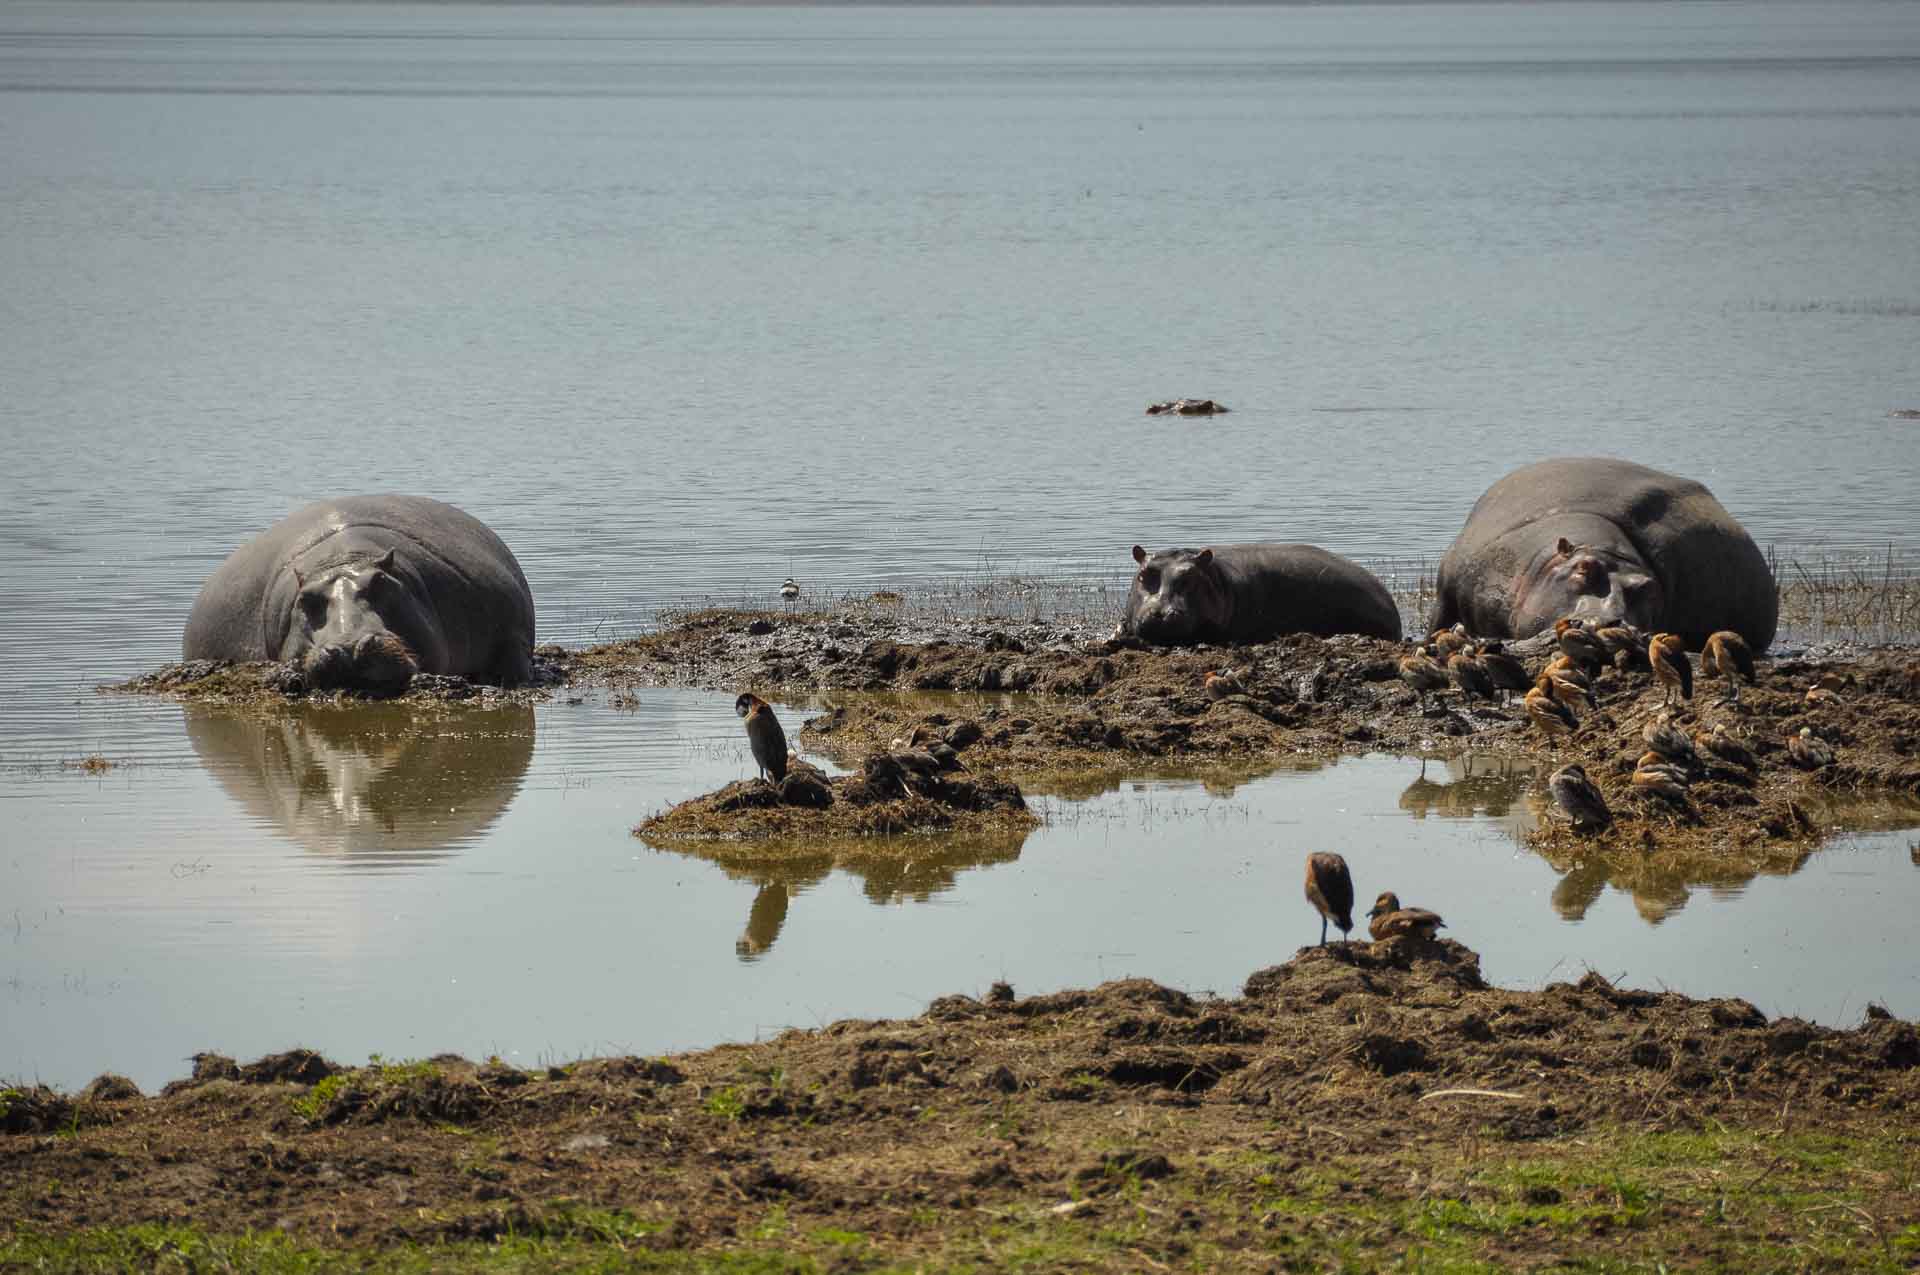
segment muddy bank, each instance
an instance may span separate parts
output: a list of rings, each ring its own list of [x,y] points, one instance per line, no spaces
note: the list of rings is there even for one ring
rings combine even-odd
[[[323,1247],[435,1243],[564,1229],[586,1207],[623,1220],[625,1243],[712,1255],[832,1230],[865,1238],[844,1269],[966,1253],[1022,1227],[1127,1227],[1128,1245],[1086,1255],[1093,1267],[1265,1268],[1288,1250],[1328,1261],[1326,1222],[1359,1201],[1367,1212],[1339,1225],[1393,1244],[1446,1239],[1485,1261],[1528,1260],[1549,1233],[1562,1253],[1736,1255],[1783,1222],[1770,1214],[1708,1216],[1676,1193],[1627,1210],[1596,1164],[1601,1149],[1672,1137],[1754,1139],[1749,1157],[1708,1166],[1742,1183],[1786,1173],[1795,1137],[1905,1138],[1920,1091],[1920,1032],[1874,1009],[1851,1031],[1766,1018],[1750,1004],[1616,988],[1597,975],[1531,992],[1489,987],[1467,948],[1400,942],[1310,949],[1249,977],[1241,996],[1210,1001],[1138,979],[1024,998],[1002,984],[940,999],[910,1020],[845,1022],[668,1058],[603,1058],[535,1071],[450,1057],[349,1069],[302,1050],[245,1065],[203,1054],[189,1077],[148,1098],[113,1076],[72,1095],[12,1089],[0,1118],[0,1208],[18,1235],[172,1220],[216,1233],[271,1230]],[[1843,1184],[1886,1238],[1920,1227],[1920,1193],[1877,1170],[1872,1182]],[[1441,1237],[1426,1228],[1435,1199],[1463,1208],[1539,1210],[1528,1224]]]

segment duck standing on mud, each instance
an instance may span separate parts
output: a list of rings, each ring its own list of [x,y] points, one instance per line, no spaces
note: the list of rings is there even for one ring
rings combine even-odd
[[[1444,927],[1444,921],[1437,913],[1424,909],[1403,907],[1395,893],[1388,891],[1379,895],[1373,908],[1368,914],[1370,919],[1369,934],[1376,941],[1407,935],[1430,941],[1436,940],[1437,930]]]
[[[1309,854],[1306,865],[1305,895],[1322,917],[1321,946],[1325,946],[1327,925],[1330,920],[1342,930],[1343,940],[1352,927],[1353,885],[1347,864],[1341,855],[1329,851]]]
[[[1447,671],[1430,655],[1428,646],[1421,645],[1411,654],[1402,658],[1397,665],[1400,679],[1415,692],[1424,711],[1428,693],[1444,690],[1448,684]]]
[[[784,733],[769,704],[751,692],[744,692],[735,701],[735,712],[743,718],[751,750],[761,775],[776,783],[784,779],[787,768],[787,746]]]
[[[1663,690],[1663,702],[1671,707],[1676,691],[1681,700],[1691,700],[1693,692],[1691,664],[1682,639],[1676,634],[1664,633],[1655,636],[1649,643],[1648,658],[1653,671]]]
[[[1704,675],[1725,677],[1728,689],[1726,699],[1734,703],[1738,703],[1738,685],[1736,674],[1752,685],[1756,680],[1756,667],[1751,649],[1740,635],[1730,630],[1721,630],[1710,635],[1703,649],[1701,671]]]
[[[1477,657],[1495,687],[1501,691],[1503,703],[1510,701],[1512,691],[1527,691],[1534,681],[1519,660],[1505,650],[1503,642],[1491,641],[1479,645],[1476,649]]]

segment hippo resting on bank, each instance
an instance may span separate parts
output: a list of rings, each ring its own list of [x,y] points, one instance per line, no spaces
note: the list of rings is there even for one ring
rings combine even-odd
[[[1500,479],[1482,495],[1439,565],[1433,630],[1462,621],[1473,634],[1496,638],[1528,638],[1568,615],[1627,620],[1643,630],[1678,633],[1689,648],[1699,650],[1712,632],[1726,628],[1738,632],[1756,653],[1765,649],[1776,633],[1778,602],[1774,578],[1753,539],[1702,484],[1629,462],[1602,458],[1563,458],[1531,464]]]
[[[1139,567],[1132,584],[1120,632],[1157,645],[1264,641],[1285,633],[1333,634],[1354,633],[1398,640],[1401,635],[1400,613],[1380,580],[1348,559],[1311,545],[1258,543],[1166,550],[1150,555],[1138,544],[1131,551]]]
[[[205,581],[188,619],[182,653],[187,660],[284,661],[296,664],[312,687],[401,691],[415,673],[450,674],[508,685],[529,682],[535,619],[530,591],[514,555],[487,526],[455,507],[420,496],[376,495],[317,502],[300,509],[232,553]]]

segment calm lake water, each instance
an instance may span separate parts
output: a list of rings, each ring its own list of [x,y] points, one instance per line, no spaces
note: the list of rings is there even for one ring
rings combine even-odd
[[[1920,406],[1920,4],[1856,2],[977,9],[90,3],[0,5],[0,684],[2,1073],[80,1080],[106,1066],[163,1079],[196,1047],[251,1052],[303,1039],[335,1051],[656,1049],[849,1012],[894,1012],[1004,974],[1025,987],[1133,972],[1221,990],[1307,936],[1291,878],[1305,838],[1369,828],[1404,894],[1430,880],[1496,977],[1521,981],[1581,962],[1842,1020],[1870,995],[1915,1013],[1872,969],[1789,976],[1777,966],[1916,902],[1903,840],[1870,839],[1649,923],[1605,884],[1577,924],[1548,907],[1555,871],[1482,822],[1404,818],[1405,762],[1366,760],[1241,788],[1241,841],[1212,836],[1212,815],[1131,832],[1130,794],[1067,805],[1008,862],[929,869],[928,902],[874,908],[857,870],[787,887],[779,943],[738,959],[754,898],[763,931],[783,895],[714,863],[646,851],[625,832],[647,810],[741,773],[734,721],[719,700],[653,695],[633,714],[594,701],[464,724],[253,727],[89,691],[172,659],[198,582],[232,547],[312,497],[393,489],[452,500],[499,530],[529,574],[544,640],[578,642],[633,630],[673,602],[770,597],[789,573],[815,598],[1018,572],[1111,585],[1131,544],[1303,538],[1373,561],[1435,557],[1493,478],[1548,454],[1616,453],[1705,480],[1766,546],[1838,558],[1919,552],[1920,427],[1889,412]],[[1174,424],[1141,415],[1150,400],[1216,396],[1232,415]],[[120,765],[92,779],[57,765],[97,751]],[[1481,901],[1459,898],[1462,867],[1488,864]],[[1148,788],[1149,800],[1214,808],[1188,790]],[[1176,884],[1203,899],[1181,923]]]

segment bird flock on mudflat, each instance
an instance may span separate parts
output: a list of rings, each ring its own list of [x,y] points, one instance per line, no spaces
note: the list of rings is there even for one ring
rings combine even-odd
[[[1648,717],[1640,733],[1645,746],[1626,785],[1633,796],[1680,817],[1699,818],[1688,792],[1694,780],[1713,773],[1750,783],[1757,766],[1753,746],[1723,720],[1689,733],[1679,724],[1695,694],[1695,669],[1681,637],[1671,633],[1646,634],[1629,623],[1568,616],[1554,623],[1551,653],[1536,674],[1500,640],[1475,638],[1461,622],[1429,634],[1398,662],[1398,674],[1425,712],[1434,697],[1456,691],[1464,704],[1498,699],[1505,706],[1518,691],[1527,720],[1549,740],[1572,735],[1597,705],[1595,685],[1610,671],[1621,679],[1646,670],[1661,692],[1661,707]],[[786,737],[769,703],[748,691],[734,701],[761,779],[779,785],[793,768],[813,770],[788,749]],[[1320,943],[1325,946],[1329,923],[1346,935],[1353,929],[1354,892],[1348,864],[1337,852],[1314,852],[1307,857],[1305,895],[1322,919]],[[1582,762],[1574,760],[1553,771],[1546,783],[1553,802],[1578,833],[1599,833],[1614,825],[1614,812]],[[1699,672],[1726,684],[1721,702],[1737,705],[1741,680],[1754,685],[1758,673],[1752,651],[1739,633],[1724,629],[1710,635],[1701,650]],[[1434,911],[1403,906],[1394,891],[1384,891],[1368,914],[1368,932],[1374,941],[1406,936],[1432,941],[1444,922]],[[907,738],[895,739],[883,757],[905,772],[927,773],[965,769],[952,745],[921,725]],[[1784,740],[1790,763],[1811,772],[1833,763],[1833,750],[1808,727]],[[1204,692],[1211,701],[1247,693],[1236,672],[1221,668],[1204,675]],[[1806,694],[1810,706],[1831,698],[1835,688],[1817,685]],[[799,586],[789,577],[779,591],[789,606],[799,595]]]

